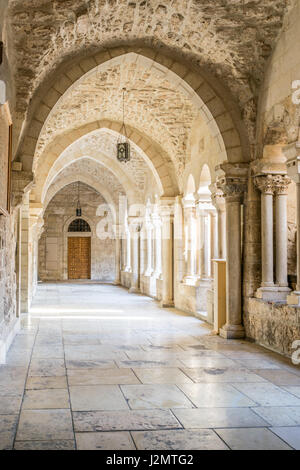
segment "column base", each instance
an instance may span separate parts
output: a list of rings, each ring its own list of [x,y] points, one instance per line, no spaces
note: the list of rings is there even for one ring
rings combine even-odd
[[[261,287],[256,291],[255,296],[257,298],[266,301],[274,301],[287,300],[287,297],[291,290],[290,288],[286,287],[272,286],[274,287]]]
[[[160,307],[163,308],[174,308],[174,301],[163,301],[163,299],[160,303]]]
[[[300,306],[300,291],[292,291],[287,297],[287,304],[290,305]]]
[[[130,287],[128,292],[131,293],[140,293],[140,289],[136,287]]]
[[[245,336],[245,331],[243,326],[241,325],[230,325],[226,324],[219,330],[219,334],[222,338],[227,339],[243,339]]]

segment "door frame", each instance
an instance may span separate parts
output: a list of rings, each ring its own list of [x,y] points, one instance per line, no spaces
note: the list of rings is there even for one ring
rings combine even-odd
[[[68,281],[68,237],[91,237],[91,244],[90,257],[91,255],[90,279],[92,279],[92,263],[94,246],[93,241],[96,235],[96,230],[95,223],[88,217],[84,216],[80,217],[74,216],[70,217],[65,221],[63,231],[63,279]],[[68,232],[68,227],[72,221],[79,218],[84,219],[89,225],[91,229],[91,232]]]
[[[91,280],[92,276],[91,267],[91,259],[92,253],[91,255],[92,250],[92,246],[91,242],[92,240],[90,231],[89,233],[81,232],[70,232],[70,234],[67,238],[67,278],[69,281],[69,239],[72,238],[89,238],[90,240],[89,262],[89,278],[85,278]]]

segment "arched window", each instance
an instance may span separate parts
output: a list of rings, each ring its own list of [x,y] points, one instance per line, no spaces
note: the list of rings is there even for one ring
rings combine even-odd
[[[70,224],[68,228],[68,232],[91,232],[91,230],[89,224],[83,219],[74,219]]]

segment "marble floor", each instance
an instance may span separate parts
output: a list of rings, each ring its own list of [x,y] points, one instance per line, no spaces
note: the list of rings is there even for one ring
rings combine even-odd
[[[82,283],[47,283],[39,285],[30,314],[22,319],[22,328],[9,351],[6,365],[0,366],[0,449],[127,449],[169,450],[224,449],[300,449],[300,368],[292,365],[291,361],[245,341],[227,341],[212,335],[209,326],[193,317],[174,309],[161,309],[155,301],[142,295],[128,294],[127,290],[117,286]]]

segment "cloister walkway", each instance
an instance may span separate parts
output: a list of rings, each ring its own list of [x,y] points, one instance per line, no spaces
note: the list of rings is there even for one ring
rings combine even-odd
[[[206,324],[175,309],[161,309],[155,301],[145,296],[130,294],[121,287],[92,283],[45,283],[39,285],[30,314],[22,319],[22,328],[11,347],[6,365],[0,366],[0,449],[7,449],[195,449],[279,449],[300,448],[300,369],[286,359],[246,341],[229,341],[213,335]]]

